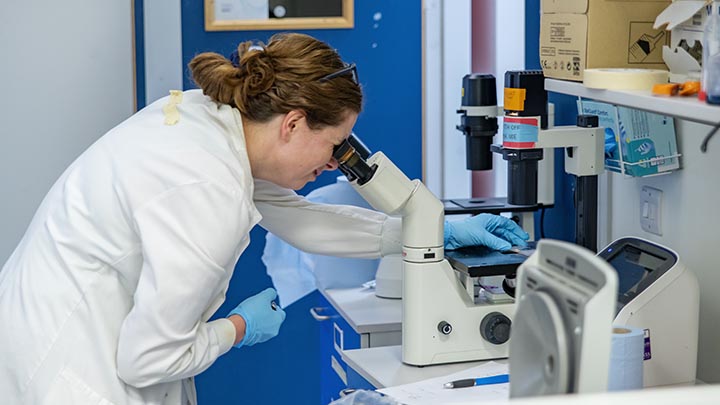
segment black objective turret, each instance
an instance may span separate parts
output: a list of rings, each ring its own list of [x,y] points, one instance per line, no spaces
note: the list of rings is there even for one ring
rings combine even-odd
[[[496,81],[494,76],[489,74],[468,74],[463,77],[462,98],[461,108],[457,111],[461,116],[461,124],[455,127],[466,135],[466,166],[468,170],[492,170],[492,153],[489,148],[498,129],[497,116],[497,104]]]

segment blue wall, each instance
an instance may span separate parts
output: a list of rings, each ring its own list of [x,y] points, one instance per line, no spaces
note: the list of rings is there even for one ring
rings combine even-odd
[[[564,150],[555,150],[555,208],[546,210],[544,222],[544,237],[574,242],[575,238],[575,211],[573,199],[574,177],[565,173],[564,168]],[[525,5],[525,36],[525,61],[526,69],[540,69],[539,52],[540,24],[540,0],[526,0]],[[555,104],[555,126],[576,124],[577,109],[574,97],[550,92],[549,101]],[[537,224],[536,231],[540,229]]]
[[[145,51],[144,40],[144,25],[143,0],[134,0],[133,7],[134,38],[135,50],[135,74],[136,108],[138,111],[146,106],[145,85],[145,64],[144,55]]]
[[[382,150],[411,178],[420,178],[422,171],[421,124],[421,2],[364,0],[355,2],[355,29],[311,30],[302,31],[326,42],[336,48],[345,61],[357,63],[359,77],[365,93],[364,108],[354,129],[372,151]],[[309,315],[309,307],[316,306],[317,292],[290,306],[279,336],[266,343],[239,350],[233,349],[196,379],[200,404],[232,403],[255,404],[319,404],[319,326]],[[204,32],[203,2],[184,0],[182,4],[182,26],[183,62],[185,66],[196,53],[212,51],[228,55],[242,40],[258,40],[267,42],[273,31]],[[264,245],[265,231],[257,227],[251,234],[252,242],[239,261],[227,295],[227,301],[216,315],[222,317],[243,299],[272,284],[260,259]],[[339,171],[325,174],[300,193],[333,182]],[[195,88],[185,67],[184,88]]]
[[[364,109],[358,120],[355,131],[372,151],[381,149],[411,178],[421,176],[421,111],[422,107],[421,56],[421,2],[364,0],[355,2],[355,29],[308,30],[300,31],[327,42],[336,48],[345,61],[358,64],[358,74],[365,94]],[[182,4],[182,21],[183,61],[185,66],[196,53],[211,51],[229,55],[241,41],[250,40],[267,41],[276,31],[205,32],[202,2],[185,0]],[[184,85],[186,89],[194,87],[186,67]],[[376,13],[381,17],[375,21]],[[335,179],[333,174],[327,179]]]

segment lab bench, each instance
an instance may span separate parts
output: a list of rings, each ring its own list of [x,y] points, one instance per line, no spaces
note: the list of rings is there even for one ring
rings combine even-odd
[[[362,349],[346,350],[342,352],[342,359],[348,366],[349,374],[348,378],[351,385],[357,381],[369,383],[373,389],[378,389],[411,383],[427,379],[444,376],[484,364],[488,361],[477,361],[436,365],[421,367],[407,365],[402,362],[402,347],[397,345]],[[494,361],[501,364],[507,364],[507,359],[499,359]]]
[[[321,290],[320,306],[310,309],[311,314],[321,325],[320,339],[321,373],[321,403],[326,404],[338,398],[341,391],[347,388],[364,389],[375,389],[372,385],[357,377],[357,373],[348,367],[342,353],[348,350],[373,348],[401,344],[401,318],[402,304],[401,300],[380,298],[374,295],[374,290],[365,288],[353,288],[351,289],[335,289]]]
[[[418,367],[402,364],[401,334],[402,300],[378,298],[372,289],[360,288],[350,289],[330,289],[321,291],[321,306],[311,309],[311,314],[321,325],[321,393],[322,403],[326,404],[338,398],[340,391],[348,388],[372,390],[392,386],[409,383],[450,374],[482,364],[480,361]],[[495,360],[504,364],[507,360]]]

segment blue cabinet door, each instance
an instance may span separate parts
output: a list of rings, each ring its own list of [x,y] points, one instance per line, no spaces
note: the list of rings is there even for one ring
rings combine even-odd
[[[321,403],[325,405],[339,398],[339,393],[344,389],[357,387],[348,387],[348,368],[341,356],[341,351],[360,348],[361,338],[339,314],[325,298],[321,296],[318,307],[312,309],[313,315],[320,324],[320,345]]]

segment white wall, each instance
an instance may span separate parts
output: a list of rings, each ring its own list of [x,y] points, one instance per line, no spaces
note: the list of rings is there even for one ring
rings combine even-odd
[[[504,80],[505,72],[512,70],[523,70],[525,66],[525,25],[524,20],[525,0],[505,0],[495,2],[496,16],[495,36],[496,40],[496,66],[494,74],[497,82],[497,98],[499,106],[504,104]],[[500,154],[493,154],[493,164],[495,177],[494,196],[507,196],[507,163]],[[499,127],[498,134],[495,138],[494,143],[502,143],[502,136],[503,120],[498,120]]]
[[[4,94],[0,99],[0,188],[2,192],[0,203],[0,264],[4,263],[20,239],[42,198],[67,165],[98,137],[130,115],[134,109],[134,94],[131,1],[110,2],[64,1],[37,0],[33,1],[4,1],[0,3],[0,75]]]
[[[429,190],[439,197],[443,197],[442,186],[442,148],[443,144],[442,133],[442,115],[429,112],[439,110],[442,97],[442,49],[442,0],[423,0],[422,9],[422,36],[423,90],[422,94],[423,100],[423,153],[422,180]]]
[[[462,77],[471,72],[471,25],[470,0],[423,0],[423,130],[424,134],[423,151],[423,181],[432,192],[440,198],[466,198],[470,196],[471,173],[465,169],[465,138],[455,127],[461,120],[456,112],[461,103]]]
[[[471,52],[471,0],[445,0],[443,4],[443,36],[442,40],[443,50],[442,93],[441,112],[442,116],[443,156],[443,198],[469,198],[471,186],[471,172],[466,169],[466,138],[456,127],[460,122],[460,116],[457,112],[461,105],[462,78],[472,72]]]
[[[705,125],[679,120],[676,124],[679,151],[683,154],[682,169],[673,174],[642,179],[626,178],[618,174],[610,174],[609,184],[610,192],[606,197],[610,204],[610,239],[633,235],[645,238],[667,246],[678,252],[682,261],[697,275],[700,285],[700,331],[698,365],[698,379],[708,382],[720,382],[720,293],[720,265],[716,254],[720,249],[720,215],[718,211],[720,199],[720,134],[710,141],[707,154],[700,153],[700,144],[711,128]],[[639,202],[640,188],[645,185],[663,190],[663,197],[661,217],[662,237],[643,231],[640,226],[640,207]],[[608,241],[600,241],[603,247]]]
[[[183,84],[182,42],[181,13],[181,5],[180,0],[153,0],[143,2],[144,12],[144,48],[145,66],[146,104],[148,105],[160,98],[167,96],[170,90],[183,90]]]
[[[456,112],[461,103],[462,77],[472,72],[471,52],[471,0],[424,0],[423,5],[424,41],[423,47],[424,83],[424,181],[428,188],[440,198],[469,198],[471,193],[471,172],[466,169],[465,137],[455,128],[460,122],[460,116]],[[524,0],[506,0],[496,3],[495,70],[491,72],[476,72],[495,74],[497,81],[498,103],[502,104],[504,71],[524,69]],[[494,158],[496,196],[506,196],[506,163],[497,154]],[[499,142],[501,138],[496,136],[495,142]]]

